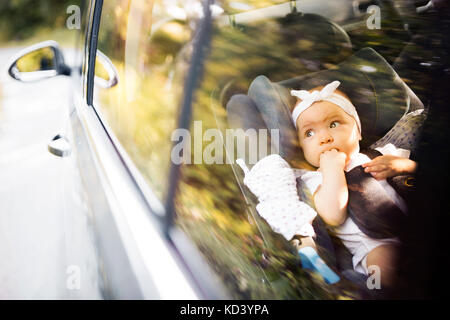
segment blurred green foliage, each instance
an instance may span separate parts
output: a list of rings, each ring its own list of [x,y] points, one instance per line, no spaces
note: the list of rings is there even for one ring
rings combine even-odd
[[[66,19],[70,16],[66,11],[69,5],[75,5],[81,6],[82,0],[42,0],[38,1],[32,0],[2,0],[0,3],[0,42],[22,41],[35,35],[43,30],[52,31],[59,29],[72,30],[66,29]]]
[[[56,69],[54,62],[55,57],[54,53],[52,49],[47,47],[32,52],[24,56],[17,61],[17,67],[20,72],[32,72],[41,70],[45,70]]]

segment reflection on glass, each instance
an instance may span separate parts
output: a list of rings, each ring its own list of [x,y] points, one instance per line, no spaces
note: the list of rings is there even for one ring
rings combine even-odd
[[[352,26],[352,31],[355,36],[350,39],[344,29],[319,14],[300,13],[293,10],[278,16],[273,15],[273,10],[258,10],[283,3],[290,4],[286,1],[251,0],[235,2],[224,1],[225,14],[216,18],[212,32],[212,41],[204,67],[203,79],[195,96],[193,121],[201,121],[203,130],[228,128],[225,106],[231,96],[237,94],[246,94],[251,82],[259,75],[265,75],[275,82],[286,80],[323,70],[339,68],[336,66],[363,47],[374,46],[391,58],[400,52],[405,34],[395,18],[390,19],[376,37],[370,38],[365,24]],[[342,279],[338,285],[333,288],[301,269],[297,254],[285,239],[271,230],[264,220],[259,217],[255,209],[255,199],[249,194],[243,195],[230,165],[219,165],[198,164],[194,165],[183,165],[175,201],[177,216],[176,222],[193,240],[234,298],[255,299],[312,299],[358,297],[360,293],[354,285]],[[405,102],[392,86],[392,81],[384,81],[387,77],[381,77],[376,86],[387,96],[382,109],[383,116],[404,112]],[[354,75],[359,72],[356,66],[353,71],[343,75],[348,82],[359,81]],[[378,64],[365,61],[363,71],[378,71]],[[314,3],[326,6],[329,1],[316,1]],[[321,255],[324,259],[330,253],[325,252]],[[374,141],[382,136],[373,136]],[[193,123],[190,130],[193,136]],[[239,12],[246,13],[241,15],[237,18]]]
[[[177,111],[179,106],[187,60],[189,55],[188,44],[192,36],[192,31],[187,22],[171,18],[162,1],[144,1],[119,0],[104,2],[98,48],[109,58],[117,69],[119,84],[106,90],[97,89],[97,103],[105,114],[110,125],[122,144],[145,177],[156,196],[163,202],[168,185],[168,177],[171,160],[170,155],[172,145],[171,134],[176,125]],[[103,78],[108,76],[103,66],[96,70],[96,75]]]
[[[32,72],[48,70],[55,70],[56,68],[55,61],[55,57],[53,49],[49,47],[45,47],[47,48],[42,48],[31,52],[27,54],[21,58],[16,62],[16,66],[19,72]]]
[[[103,64],[99,59],[97,56],[95,66],[95,76],[100,78],[106,81],[109,81],[110,79],[108,72]]]
[[[273,231],[256,212],[254,198],[245,199],[237,182],[235,174],[229,164],[204,164],[182,165],[180,181],[175,200],[175,207],[177,214],[176,222],[196,244],[233,298],[244,299],[314,299],[335,298],[346,293],[341,292],[337,294],[319,279],[307,273],[302,269],[295,249],[281,236]],[[327,62],[336,62],[349,53],[343,49],[338,56],[326,43],[314,43],[313,38],[324,38],[324,30],[317,30],[308,34],[307,43],[295,35],[306,28],[306,22],[297,24],[295,19],[291,16],[284,19],[265,19],[243,25],[224,25],[220,22],[227,20],[218,17],[213,27],[212,42],[208,57],[205,62],[203,80],[195,96],[193,121],[201,121],[203,132],[209,129],[217,129],[221,131],[228,127],[225,106],[231,95],[238,93],[246,93],[251,81],[258,75],[270,75],[273,79],[278,81],[291,78],[311,71],[312,66],[308,62],[319,58]],[[250,1],[248,6],[277,4],[281,1]],[[192,122],[190,135],[194,136],[194,127]]]
[[[178,108],[189,59],[192,49],[193,23],[185,18],[189,15],[180,13],[182,1],[147,1],[118,0],[104,2],[98,48],[109,57],[117,68],[121,81],[116,87],[97,91],[97,100],[115,133],[147,180],[152,189],[161,200],[165,200],[172,144],[171,133],[175,128]],[[275,82],[289,79],[317,71],[334,68],[356,51],[367,46],[374,46],[388,57],[400,52],[403,36],[394,19],[384,22],[383,29],[375,35],[364,26],[354,24],[351,30],[351,44],[346,32],[318,14],[309,14],[292,11],[282,16],[253,17],[251,11],[288,2],[281,0],[251,0],[245,1],[223,1],[224,14],[216,19],[212,29],[212,43],[203,67],[204,74],[194,99],[192,121],[202,121],[203,133],[208,129],[223,129],[228,127],[225,106],[231,96],[238,93],[246,93],[252,80],[259,75],[265,75]],[[274,232],[256,212],[254,199],[249,194],[245,199],[230,165],[224,164],[182,164],[180,180],[175,198],[176,224],[192,239],[234,298],[266,299],[337,298],[357,295],[342,280],[341,287],[330,287],[318,278],[301,269],[297,253],[284,238]],[[379,81],[378,86],[391,97],[393,107],[400,105],[396,94],[389,91],[391,83]],[[237,23],[230,14],[245,11],[246,23]],[[366,62],[358,67],[365,71],[377,70],[377,66]],[[392,31],[399,36],[395,39],[385,35]],[[99,69],[97,75],[102,76],[105,70]],[[385,104],[388,113],[392,105]]]

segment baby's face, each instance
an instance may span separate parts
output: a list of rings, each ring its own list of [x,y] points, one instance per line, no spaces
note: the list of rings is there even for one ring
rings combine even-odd
[[[355,119],[346,113],[343,109],[328,101],[321,101],[313,103],[313,105],[301,113],[297,120],[298,134],[300,145],[303,150],[306,160],[315,167],[319,167],[320,160],[320,156],[323,152],[335,149],[347,155],[347,161],[351,156],[359,151],[359,144],[360,136]]]

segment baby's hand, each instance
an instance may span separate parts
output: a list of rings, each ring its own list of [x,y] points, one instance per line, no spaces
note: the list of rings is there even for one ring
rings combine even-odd
[[[339,169],[343,170],[344,166],[345,166],[347,157],[345,153],[337,151],[336,149],[331,149],[333,150],[323,152],[320,156],[320,166],[319,170],[321,171],[325,168]]]
[[[417,163],[409,159],[391,155],[385,155],[377,157],[371,161],[362,165],[364,171],[369,173],[378,180],[380,180],[399,175],[403,174],[414,173],[417,168]]]

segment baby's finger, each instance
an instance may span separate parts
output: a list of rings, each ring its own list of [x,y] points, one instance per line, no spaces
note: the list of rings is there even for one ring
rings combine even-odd
[[[369,162],[362,164],[363,167],[371,166],[376,165],[383,162],[384,160],[385,159],[381,156],[379,156],[373,159]]]
[[[367,172],[377,172],[381,171],[386,170],[386,166],[382,164],[376,164],[378,165],[373,165],[365,168],[364,171]]]
[[[386,176],[386,171],[381,171],[379,172],[370,172],[370,173],[375,179],[380,180],[386,179],[387,175]]]
[[[367,168],[365,167],[370,167],[378,164],[380,162],[378,161],[372,160],[372,161],[362,164],[362,167]]]

